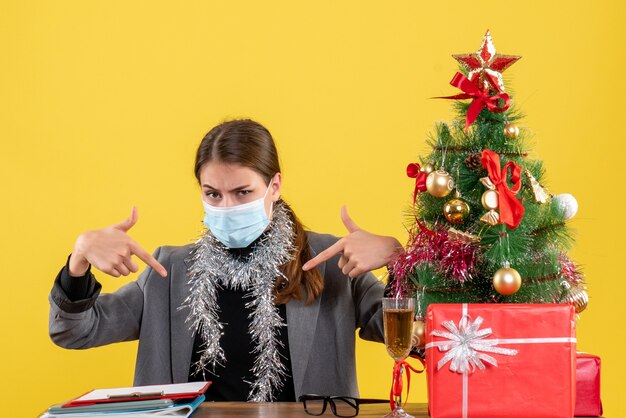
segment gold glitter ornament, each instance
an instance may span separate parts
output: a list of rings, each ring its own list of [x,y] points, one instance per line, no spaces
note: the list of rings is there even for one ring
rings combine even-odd
[[[549,195],[547,189],[542,186],[534,177],[528,169],[526,168],[525,173],[530,182],[534,197],[535,201],[542,204],[547,202]]]
[[[589,298],[585,288],[581,286],[572,286],[568,281],[564,281],[560,284],[564,289],[564,295],[563,300],[573,306],[574,306],[576,313],[580,314],[581,312],[585,310],[588,304]]]
[[[518,137],[520,131],[518,126],[512,123],[507,123],[504,127],[503,132],[504,136],[509,139],[514,139]]]
[[[452,178],[449,173],[442,169],[440,169],[430,173],[426,180],[426,186],[428,191],[432,196],[437,197],[444,197],[450,194],[450,193],[454,188],[454,182]]]
[[[499,215],[499,213],[494,210],[489,210],[488,212],[483,215],[479,220],[491,226],[494,226],[498,224],[500,220]]]
[[[468,204],[461,198],[459,193],[457,192],[455,197],[449,200],[444,206],[443,212],[446,218],[450,223],[457,224],[463,223],[468,217],[470,212],[470,208]]]
[[[495,290],[500,294],[505,296],[509,296],[515,294],[520,288],[522,283],[522,279],[519,272],[513,268],[511,268],[506,262],[506,266],[496,271],[493,277],[493,285]]]
[[[425,173],[428,174],[429,174],[435,170],[434,165],[431,163],[427,163],[420,168],[420,171]]]
[[[461,241],[467,243],[476,243],[481,241],[481,238],[479,236],[452,228],[449,228],[448,233],[448,238],[451,240],[456,240]]]
[[[426,332],[425,321],[419,319],[414,321],[413,325],[412,340],[412,346],[419,349],[425,349]]]

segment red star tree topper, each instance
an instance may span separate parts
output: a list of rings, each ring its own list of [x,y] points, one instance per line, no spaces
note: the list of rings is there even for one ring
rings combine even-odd
[[[497,54],[488,29],[477,52],[468,54],[458,54],[453,56],[468,72],[468,78],[481,89],[486,90],[492,90],[499,94],[505,91],[501,73],[522,57],[518,56],[506,55]]]

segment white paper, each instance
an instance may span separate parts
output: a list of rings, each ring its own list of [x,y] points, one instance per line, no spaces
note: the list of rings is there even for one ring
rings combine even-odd
[[[171,384],[161,385],[154,385],[120,388],[98,389],[92,391],[74,400],[77,401],[89,401],[106,399],[110,396],[130,395],[134,393],[140,394],[145,393],[163,392],[163,396],[190,393],[196,393],[202,389],[208,382],[190,382],[188,383]]]

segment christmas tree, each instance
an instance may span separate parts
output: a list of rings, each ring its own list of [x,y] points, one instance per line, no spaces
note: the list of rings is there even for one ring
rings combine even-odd
[[[439,123],[429,141],[432,151],[407,167],[407,175],[416,180],[410,217],[409,240],[404,250],[392,263],[390,273],[394,279],[392,286],[396,294],[416,294],[418,299],[418,316],[423,316],[430,303],[572,303],[579,313],[585,308],[588,300],[580,270],[566,254],[574,242],[566,221],[576,214],[577,202],[570,194],[552,195],[542,184],[544,169],[541,161],[529,158],[528,131],[519,125],[521,116],[505,88],[501,73],[521,57],[497,54],[488,30],[479,49],[474,53],[453,56],[461,65],[462,71],[455,75],[451,84],[461,90],[460,94],[443,98],[453,100],[457,116],[453,123]]]

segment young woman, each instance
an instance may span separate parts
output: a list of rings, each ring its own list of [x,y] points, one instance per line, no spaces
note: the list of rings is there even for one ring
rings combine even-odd
[[[394,244],[360,230],[343,211],[343,217],[350,234],[340,240],[332,236],[306,232],[290,207],[280,198],[282,179],[276,148],[268,130],[252,120],[237,120],[219,124],[205,136],[197,150],[195,174],[200,186],[205,213],[206,233],[195,243],[179,247],[161,246],[151,256],[126,234],[137,221],[136,208],[127,220],[103,229],[85,232],[78,237],[73,252],[57,277],[50,295],[50,336],[55,343],[65,348],[82,349],[123,341],[139,339],[134,385],[174,383],[205,379],[214,381],[207,393],[208,400],[295,401],[300,395],[313,393],[358,397],[355,367],[354,334],[357,328],[361,338],[383,342],[381,297],[385,286],[368,271],[371,265],[383,265],[392,254],[378,252],[368,255],[368,243],[380,239],[391,252]],[[116,277],[138,271],[133,254],[149,264],[135,281],[110,294],[100,294],[101,287],[90,270],[91,266]],[[327,252],[304,270],[303,265],[329,247]]]

